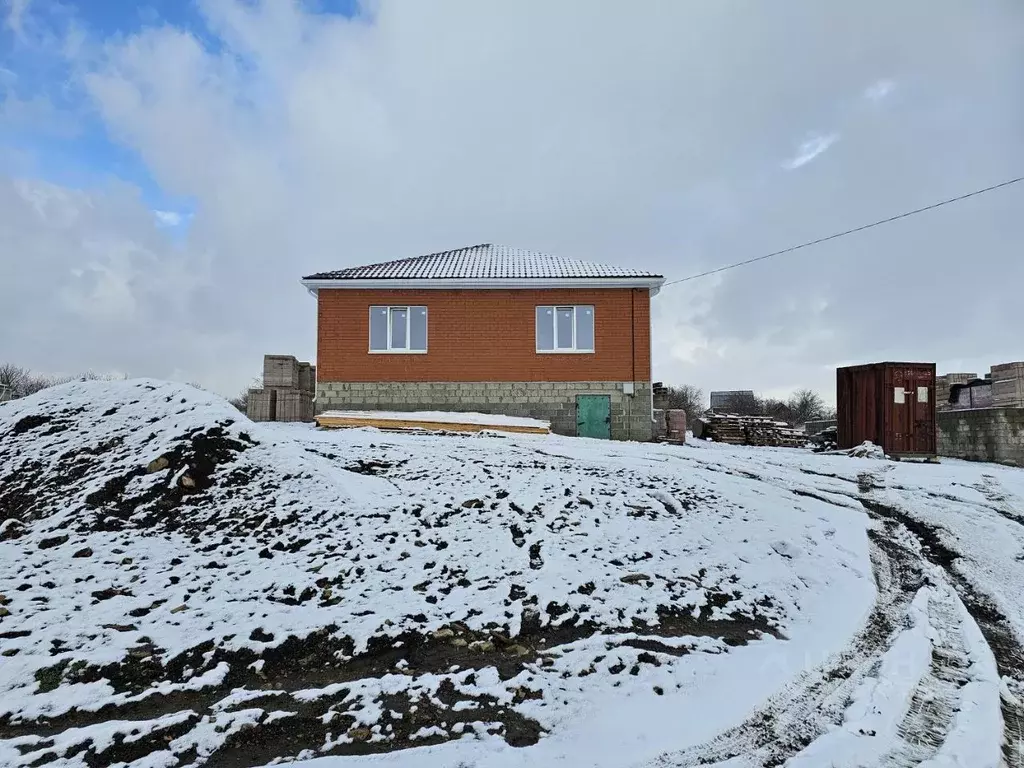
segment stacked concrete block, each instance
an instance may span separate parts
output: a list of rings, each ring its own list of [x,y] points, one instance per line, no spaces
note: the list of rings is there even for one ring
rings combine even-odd
[[[301,362],[298,365],[298,389],[303,392],[307,392],[311,394],[315,392],[316,378],[316,366],[309,363]]]
[[[951,387],[955,384],[966,383],[978,378],[977,374],[973,373],[951,373],[936,377],[936,390],[935,397],[937,410],[946,410],[951,409],[950,398]]]
[[[278,355],[266,355],[264,359],[263,388],[249,391],[247,414],[252,421],[284,421],[293,422],[314,420],[313,400],[316,386],[316,367],[306,362],[300,362],[294,356]]]
[[[282,422],[298,422],[309,421],[313,419],[313,398],[311,393],[297,390],[282,390],[277,393],[277,398],[275,420]]]
[[[992,390],[992,406],[997,407],[1024,407],[1024,362],[1015,362],[991,366]]]
[[[276,414],[276,390],[268,389],[254,390],[249,391],[247,402],[247,415],[250,420],[261,422],[274,421]]]
[[[264,387],[288,389],[298,389],[300,385],[300,379],[299,375],[300,365],[294,356],[274,355],[266,355],[264,360],[263,383]]]

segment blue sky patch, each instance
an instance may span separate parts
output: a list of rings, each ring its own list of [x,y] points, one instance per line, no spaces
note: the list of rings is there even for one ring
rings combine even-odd
[[[0,127],[0,146],[18,158],[16,171],[76,189],[98,186],[114,177],[139,187],[146,204],[156,211],[178,212],[186,224],[193,212],[189,202],[168,194],[159,186],[138,154],[112,138],[78,82],[63,50],[70,31],[77,28],[92,42],[128,37],[148,28],[168,25],[191,32],[208,50],[218,51],[222,42],[210,31],[199,4],[191,0],[153,0],[141,3],[136,0],[79,0],[75,1],[31,0],[15,28],[11,27],[6,4],[0,7]],[[305,0],[307,12],[353,17],[360,12],[359,0]],[[10,166],[12,161],[0,154],[0,163]]]

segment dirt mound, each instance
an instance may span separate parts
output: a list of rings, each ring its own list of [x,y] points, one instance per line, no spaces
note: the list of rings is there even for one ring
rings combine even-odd
[[[279,447],[263,445],[254,435],[260,429],[220,399],[189,386],[142,380],[130,382],[78,382],[52,389],[6,406],[0,413],[0,521],[17,520],[13,535],[22,535],[31,522],[47,532],[66,528],[79,533],[102,530],[139,529],[269,537],[280,535],[298,515],[323,514],[346,500],[337,482],[319,477],[315,463],[299,454],[283,456]],[[279,491],[284,480],[306,498],[306,504],[289,504],[285,514]]]

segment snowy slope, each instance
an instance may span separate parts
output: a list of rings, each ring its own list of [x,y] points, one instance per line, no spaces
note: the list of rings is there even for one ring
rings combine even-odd
[[[751,450],[696,442],[685,460],[714,471],[739,475],[846,508],[867,510],[874,522],[870,531],[880,596],[866,626],[843,654],[826,662],[809,679],[794,681],[789,690],[753,713],[743,725],[706,744],[661,756],[656,765],[756,766],[764,758],[791,766],[967,766],[974,768],[1024,765],[1024,567],[1024,470],[945,459],[938,465],[857,459],[773,449]],[[788,739],[779,727],[764,728],[765,714],[791,726],[793,711],[815,724],[816,737],[806,744]],[[880,643],[877,628],[885,629]]]
[[[707,737],[731,725],[818,656],[840,649],[870,609],[873,593],[864,517],[747,480],[689,467],[668,454],[650,461],[649,448],[553,437],[396,435],[367,430],[323,432],[307,426],[252,425],[221,400],[186,386],[136,381],[74,383],[0,408],[0,583],[5,584],[0,643],[0,763],[19,765],[64,756],[72,764],[216,762],[258,766],[280,756],[356,755],[459,740],[434,749],[390,753],[397,764],[488,754],[488,764],[556,762],[618,765]]]

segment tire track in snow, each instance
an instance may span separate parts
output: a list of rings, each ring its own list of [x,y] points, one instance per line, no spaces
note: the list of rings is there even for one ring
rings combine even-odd
[[[884,576],[907,568],[921,574],[926,563],[939,567],[994,654],[1003,685],[1001,704],[1004,726],[1003,760],[1007,768],[1024,768],[1024,651],[1005,617],[952,566],[960,556],[940,539],[937,526],[930,526],[874,495],[887,487],[884,467],[881,471],[861,473],[854,482],[857,491],[827,490],[861,504],[872,516],[888,525],[885,533],[872,535],[872,558],[880,596],[867,627],[888,615],[892,627],[901,621]],[[659,757],[651,766],[781,766],[801,752],[819,733],[841,720],[842,712],[835,712],[835,699],[845,693],[848,698],[856,686],[822,686],[823,680],[844,673],[844,662],[860,657],[862,663],[849,679],[862,680],[885,649],[885,643],[865,643],[867,630],[855,638],[848,652],[833,664],[824,665],[815,675],[800,678],[741,725],[700,746]],[[908,710],[898,730],[902,743],[883,757],[878,766],[912,766],[936,756],[949,735],[957,712],[968,661],[954,599],[937,602],[932,618],[940,629],[928,673],[918,682]],[[990,483],[978,488],[990,503],[983,507],[1015,522],[1022,522],[999,485]],[[839,505],[816,488],[798,485],[788,488],[797,495]],[[773,484],[772,479],[720,467],[703,467]],[[804,474],[846,480],[838,475],[801,470]],[[916,548],[899,544],[900,540],[917,542]]]
[[[961,557],[939,534],[940,527],[927,524],[889,502],[882,502],[867,493],[860,501],[874,516],[892,521],[918,539],[922,554],[930,562],[943,570],[984,637],[995,658],[999,674],[1003,682],[1001,701],[1004,729],[1003,757],[1008,768],[1024,768],[1024,671],[1024,649],[1005,616],[995,607],[990,599],[982,593],[954,568],[955,561]]]
[[[936,589],[931,592],[929,600],[929,619],[934,630],[929,671],[917,684],[907,712],[897,729],[900,745],[888,753],[879,763],[885,766],[915,766],[936,755],[952,727],[955,713],[960,703],[960,691],[969,680],[968,670],[970,662],[962,631],[954,595]]]
[[[855,636],[847,650],[812,671],[800,676],[741,724],[707,743],[664,755],[647,764],[645,768],[681,768],[727,764],[731,766],[782,766],[829,728],[841,722],[846,706],[861,682],[871,674],[880,657],[903,628],[912,601],[926,581],[920,562],[905,545],[885,532],[870,531],[871,557],[878,593],[875,606],[861,631]]]
[[[1003,517],[1024,526],[1024,516],[1016,510],[1024,506],[1014,495],[1005,490],[994,475],[983,475],[983,481],[972,487],[984,496],[994,506],[990,507]],[[1017,502],[1016,508],[1011,502]]]

